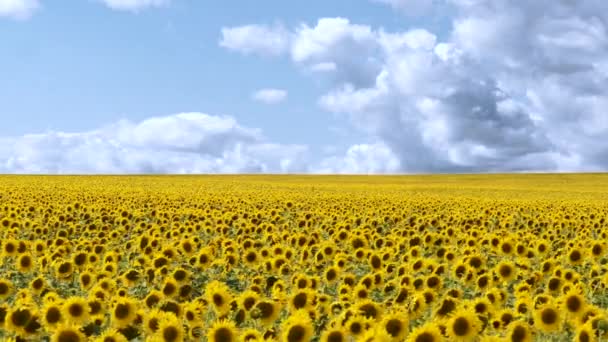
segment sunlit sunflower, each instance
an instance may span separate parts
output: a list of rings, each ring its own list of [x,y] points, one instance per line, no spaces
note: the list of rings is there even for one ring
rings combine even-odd
[[[287,318],[281,325],[282,336],[282,340],[288,342],[300,342],[309,341],[312,336],[313,332],[313,325],[310,316],[308,312],[304,310],[298,310]]]
[[[184,340],[184,329],[182,324],[175,316],[171,315],[166,315],[160,320],[158,325],[158,329],[155,334],[154,338],[156,341],[169,342],[180,342]]]
[[[410,342],[440,342],[444,341],[443,336],[439,328],[436,324],[432,322],[428,322],[414,329],[408,336],[407,341]]]
[[[533,341],[533,336],[531,331],[528,325],[524,322],[518,321],[509,326],[509,330],[507,336],[508,341],[513,342],[529,342]]]
[[[269,326],[273,324],[279,316],[280,312],[280,305],[274,301],[268,300],[261,300],[255,304],[250,314],[252,318],[258,320],[265,326]]]
[[[113,326],[117,328],[123,328],[127,326],[133,322],[136,316],[135,312],[136,310],[136,305],[134,301],[128,298],[120,298],[115,302],[111,312],[111,321]]]
[[[54,342],[78,342],[82,341],[83,342],[87,340],[85,335],[82,333],[78,327],[70,325],[60,325],[55,331],[52,336],[51,341]]]
[[[232,300],[232,296],[230,290],[226,284],[218,281],[213,281],[206,285],[205,296],[208,302],[212,305],[213,309],[217,312],[219,316],[223,316],[231,310],[230,303]]]
[[[387,334],[391,336],[392,340],[397,341],[401,341],[408,334],[409,321],[406,313],[398,312],[384,316],[382,321],[380,325]]]
[[[209,329],[207,333],[207,341],[212,342],[233,342],[238,340],[239,333],[236,327],[233,322],[225,320],[220,320],[213,323]]]
[[[107,329],[94,341],[97,342],[126,342],[128,341],[126,337],[117,330],[115,329]]]
[[[451,341],[474,341],[481,329],[481,323],[478,317],[474,313],[464,310],[460,310],[453,313],[446,324],[446,332]]]
[[[66,299],[62,306],[63,315],[68,323],[72,323],[76,325],[81,325],[88,321],[89,317],[89,307],[88,302],[85,298],[79,297],[70,297]]]
[[[556,305],[550,303],[542,305],[534,311],[534,324],[536,328],[543,332],[549,333],[561,330],[562,322],[562,316],[560,311]]]

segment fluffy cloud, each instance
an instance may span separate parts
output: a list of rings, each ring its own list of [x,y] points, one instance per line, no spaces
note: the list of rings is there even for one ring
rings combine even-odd
[[[259,130],[240,126],[234,119],[198,113],[183,113],[169,116],[152,118],[136,123],[122,121],[92,131],[76,133],[50,132],[3,139],[2,144],[6,149],[0,149],[0,173],[206,173],[292,172],[305,170],[306,146],[275,144],[267,141]]]
[[[379,0],[399,8],[410,5],[450,6],[453,14],[451,32],[444,41],[431,32],[420,28],[397,32],[355,24],[344,18],[322,18],[313,26],[303,24],[292,29],[288,55],[296,66],[310,67],[312,77],[329,78],[331,86],[319,100],[321,108],[343,115],[356,129],[381,142],[399,162],[400,170],[415,172],[444,171],[506,171],[595,170],[608,168],[608,133],[608,117],[605,113],[608,97],[608,2],[594,1],[543,0],[526,2],[503,0],[447,0],[435,1]]]
[[[360,144],[354,145],[348,148],[344,156],[333,156],[323,159],[319,166],[312,170],[313,173],[327,174],[374,174],[397,173],[401,170],[400,161],[387,146],[381,143],[375,144]]]
[[[252,99],[259,102],[267,104],[277,104],[283,102],[287,97],[289,93],[285,90],[268,88],[270,89],[261,89],[252,94]]]
[[[280,55],[286,52],[290,42],[290,34],[280,26],[248,25],[244,26],[229,28],[222,28],[221,32],[222,36],[220,40],[220,46],[246,54],[254,54],[268,56],[273,56]]]
[[[51,174],[149,174],[252,173],[384,173],[398,170],[399,160],[382,144],[364,144],[351,146],[342,155],[338,154],[319,160],[310,155],[308,146],[279,144],[268,140],[260,130],[241,126],[231,117],[215,116],[196,112],[149,118],[138,123],[124,120],[90,131],[69,133],[54,131],[9,138],[0,138],[0,173]]]
[[[36,10],[41,6],[38,0],[0,0],[0,17],[7,17],[20,20],[29,18],[33,13]]]
[[[171,0],[101,0],[109,7],[115,10],[126,11],[136,11],[147,8],[154,7],[160,7],[169,4]]]

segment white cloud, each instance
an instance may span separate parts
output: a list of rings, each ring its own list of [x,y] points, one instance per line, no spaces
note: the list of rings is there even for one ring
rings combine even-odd
[[[172,0],[101,0],[109,7],[114,10],[127,11],[136,11],[141,10],[147,8],[164,6],[169,4]]]
[[[261,89],[252,94],[252,99],[259,102],[267,104],[277,104],[282,102],[286,100],[288,94],[287,90],[267,88],[269,89]]]
[[[314,173],[327,174],[375,174],[398,173],[401,169],[399,160],[386,145],[380,143],[375,144],[359,144],[351,146],[346,151],[344,156],[333,156],[323,159],[318,167],[312,170]]]
[[[222,37],[219,44],[223,47],[228,49],[237,51],[246,54],[255,54],[267,56],[273,56],[280,55],[286,52],[290,42],[290,33],[278,25],[273,26],[255,25],[247,25],[245,26],[226,28],[221,28]]]
[[[232,117],[216,116],[194,112],[155,117],[138,122],[123,120],[90,131],[69,133],[56,131],[13,137],[0,137],[0,173],[36,174],[148,174],[245,173],[343,173],[348,174],[393,173],[400,170],[398,159],[387,146],[381,143],[371,144],[358,144],[348,147],[342,155],[335,149],[331,155],[319,160],[310,155],[309,146],[280,144],[268,140],[260,130],[241,126]]]
[[[27,19],[41,6],[38,0],[0,0],[0,17],[7,17],[20,20]]]
[[[168,116],[151,118],[137,123],[122,121],[91,131],[74,133],[52,132],[1,139],[5,149],[0,149],[0,173],[198,173],[302,172],[307,170],[307,146],[285,145],[268,142],[259,130],[240,126],[234,119],[198,113],[182,113]]]
[[[331,79],[330,86],[318,102],[323,109],[340,114],[370,139],[377,139],[398,159],[401,170],[414,172],[449,171],[594,170],[608,168],[608,139],[608,117],[605,113],[608,98],[608,2],[589,0],[584,1],[554,0],[524,1],[496,0],[446,0],[436,1],[380,0],[402,11],[404,6],[415,6],[434,11],[451,6],[453,29],[443,41],[430,31],[420,28],[391,32],[365,25],[355,24],[344,18],[320,18],[314,26],[303,24],[291,29],[290,57],[295,66],[317,71],[307,75]]]

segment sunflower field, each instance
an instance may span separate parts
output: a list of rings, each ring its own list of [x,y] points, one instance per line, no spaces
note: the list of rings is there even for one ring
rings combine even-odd
[[[608,341],[608,176],[599,174],[519,174],[511,175],[348,176],[0,176],[0,341],[211,341],[215,342],[246,341],[424,341]]]

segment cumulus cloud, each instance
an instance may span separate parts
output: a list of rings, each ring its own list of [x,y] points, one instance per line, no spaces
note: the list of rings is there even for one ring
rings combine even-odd
[[[310,156],[309,146],[284,144],[269,141],[260,130],[242,126],[232,117],[192,112],[151,118],[138,122],[123,120],[92,130],[83,132],[70,132],[52,131],[15,137],[0,137],[0,173],[35,174],[189,174],[212,173],[332,173],[362,174],[394,172],[399,169],[399,161],[384,144],[360,144],[351,146],[343,152],[321,159]]]
[[[222,28],[221,32],[222,36],[219,45],[225,48],[247,54],[253,54],[267,56],[275,56],[280,55],[286,52],[290,43],[290,36],[289,32],[279,25],[272,26],[258,25],[246,25],[238,27],[228,27]]]
[[[310,67],[312,77],[328,78],[333,82],[318,102],[325,110],[343,115],[356,129],[381,142],[398,160],[400,170],[413,172],[456,171],[598,170],[608,168],[608,133],[608,117],[605,113],[608,97],[608,2],[594,1],[542,0],[529,2],[502,0],[447,0],[435,1],[379,0],[400,9],[404,6],[451,6],[452,30],[443,41],[430,31],[420,28],[393,32],[354,23],[344,18],[320,18],[315,25],[302,24],[291,29],[291,41],[288,55],[296,66]]]
[[[277,104],[282,102],[286,100],[288,94],[287,90],[267,88],[269,89],[261,89],[257,91],[252,94],[252,99],[259,102],[267,104]]]
[[[38,0],[0,0],[0,17],[7,17],[20,20],[27,19],[41,6]]]
[[[124,11],[136,11],[141,10],[147,8],[156,7],[160,7],[169,4],[171,0],[101,0],[110,8],[115,10]]]
[[[307,146],[277,144],[268,141],[259,130],[240,126],[233,118],[208,115],[201,113],[183,113],[168,116],[151,118],[137,123],[124,120],[92,131],[74,133],[50,132],[3,139],[2,144],[6,149],[0,149],[0,172],[5,173],[205,173],[304,172]]]
[[[313,173],[327,174],[376,174],[397,173],[401,170],[399,158],[385,145],[382,143],[374,144],[358,144],[349,147],[343,156],[333,156],[326,158],[321,161],[319,166],[312,170]]]

